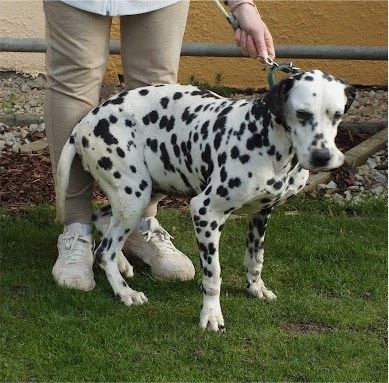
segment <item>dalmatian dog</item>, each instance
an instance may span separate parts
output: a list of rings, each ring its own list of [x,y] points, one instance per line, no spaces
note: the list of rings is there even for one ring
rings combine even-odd
[[[247,292],[257,298],[272,301],[277,297],[263,282],[262,273],[266,224],[273,208],[301,190],[306,183],[310,171],[333,169],[342,165],[344,157],[334,143],[338,126],[344,113],[348,110],[355,95],[352,87],[328,74],[317,70],[297,74],[280,81],[264,97],[251,100],[231,100],[193,86],[171,85],[157,85],[124,92],[109,99],[86,115],[76,126],[63,149],[56,176],[57,220],[62,223],[65,209],[65,199],[71,163],[76,153],[81,159],[84,167],[97,181],[109,199],[112,211],[102,213],[110,216],[110,222],[95,253],[96,259],[104,270],[115,294],[125,305],[142,304],[148,301],[145,295],[130,288],[124,278],[132,276],[132,268],[121,252],[123,245],[140,220],[154,193],[178,194],[192,197],[190,203],[191,214],[199,249],[203,278],[202,282],[203,302],[200,315],[200,327],[222,332],[225,328],[220,302],[221,272],[219,260],[219,241],[224,223],[233,211],[246,211],[248,224],[244,262],[247,269]]]

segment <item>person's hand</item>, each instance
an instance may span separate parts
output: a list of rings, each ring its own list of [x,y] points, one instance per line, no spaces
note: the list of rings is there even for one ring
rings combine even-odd
[[[259,58],[263,61],[269,57],[273,59],[275,58],[275,51],[272,37],[266,25],[261,18],[259,13],[255,7],[247,3],[240,4],[239,6],[235,7],[233,2],[230,2],[233,14],[239,22],[240,28],[235,31],[235,39],[236,43],[240,48],[243,54],[252,58]]]

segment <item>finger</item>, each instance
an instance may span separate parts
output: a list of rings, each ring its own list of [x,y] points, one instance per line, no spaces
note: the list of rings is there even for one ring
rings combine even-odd
[[[248,35],[247,40],[247,47],[248,53],[251,58],[256,59],[258,56],[258,52],[257,52],[255,44],[252,36],[250,35]]]
[[[240,42],[240,47],[242,52],[244,56],[248,56],[247,43],[247,33],[243,30],[242,30]]]
[[[266,25],[265,26],[265,33],[264,31],[265,44],[266,44],[269,56],[273,59],[275,59],[275,50],[272,36],[268,29]]]
[[[235,32],[234,36],[235,38],[235,42],[238,47],[240,47],[240,43],[242,31],[239,27]]]
[[[253,36],[254,41],[258,55],[261,59],[263,62],[269,55],[265,41],[264,30],[262,30],[262,31],[255,34]]]

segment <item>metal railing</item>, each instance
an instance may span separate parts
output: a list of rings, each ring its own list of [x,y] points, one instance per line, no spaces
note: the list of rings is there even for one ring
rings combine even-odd
[[[283,58],[328,59],[345,60],[388,60],[388,47],[366,46],[325,45],[276,45],[276,57]],[[181,52],[181,56],[197,56],[220,57],[241,57],[242,55],[238,47],[233,44],[209,43],[184,43]],[[47,44],[45,39],[31,38],[18,38],[0,37],[0,52],[29,52],[44,53],[47,49]],[[110,54],[120,54],[120,41],[116,40],[111,40],[110,45]]]

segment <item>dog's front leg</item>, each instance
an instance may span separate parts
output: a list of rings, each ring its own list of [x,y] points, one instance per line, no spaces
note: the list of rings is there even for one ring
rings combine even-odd
[[[277,297],[271,290],[267,289],[262,279],[261,275],[264,257],[264,240],[267,222],[271,212],[271,208],[267,208],[260,211],[247,217],[248,224],[245,255],[245,265],[247,269],[247,289],[249,293],[255,297],[269,301],[274,301]]]
[[[212,209],[212,204],[207,196],[199,195],[190,201],[192,217],[200,252],[200,262],[203,273],[202,289],[203,293],[203,302],[200,317],[200,327],[210,329],[214,331],[225,331],[224,321],[221,309],[220,302],[221,270],[219,260],[219,243],[222,227],[227,218],[227,214],[219,213]]]

